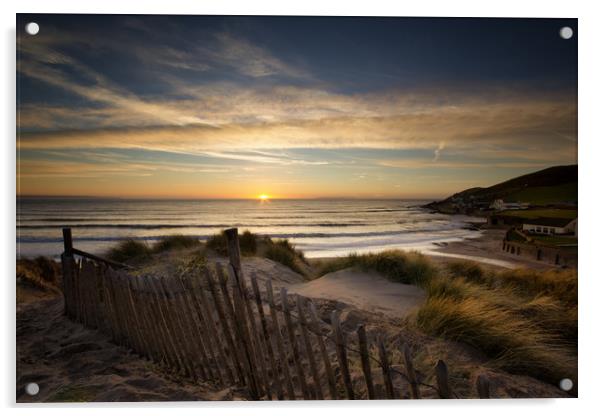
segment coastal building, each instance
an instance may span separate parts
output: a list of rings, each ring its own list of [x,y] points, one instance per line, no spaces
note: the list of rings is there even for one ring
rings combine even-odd
[[[577,238],[577,219],[555,218],[539,218],[525,221],[522,226],[522,230],[533,234],[554,235],[569,235],[574,234]]]
[[[502,199],[495,199],[493,203],[489,207],[498,211],[507,210],[518,210],[527,209],[530,207],[530,203],[512,202],[506,202]]]

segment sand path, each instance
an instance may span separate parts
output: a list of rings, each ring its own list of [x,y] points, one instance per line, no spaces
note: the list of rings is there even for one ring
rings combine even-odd
[[[288,287],[289,293],[296,293],[306,297],[333,300],[346,303],[366,311],[385,313],[397,317],[402,317],[422,303],[425,298],[425,292],[416,286],[392,282],[386,279],[376,272],[365,271],[355,268],[350,268],[330,273],[310,282],[297,284],[293,284]]]

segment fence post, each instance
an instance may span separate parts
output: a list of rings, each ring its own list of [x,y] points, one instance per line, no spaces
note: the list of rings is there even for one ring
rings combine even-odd
[[[234,268],[238,275],[241,270],[240,249],[238,235],[238,228],[231,228],[224,231],[227,241],[227,246],[230,263]]]
[[[341,370],[345,387],[347,393],[348,399],[353,400],[356,398],[354,393],[348,366],[346,346],[345,343],[345,338],[342,332],[340,325],[338,313],[334,310],[331,315],[331,320],[333,332],[335,339],[337,355]]]
[[[387,399],[394,399],[394,392],[391,375],[387,353],[385,348],[384,341],[381,336],[378,341],[379,355],[380,362],[386,391]]]
[[[73,320],[74,314],[73,308],[74,302],[73,281],[74,261],[72,253],[72,237],[70,228],[63,228],[64,251],[61,256],[62,272],[63,276],[62,281],[64,304],[64,314]]]
[[[410,383],[411,391],[413,399],[420,399],[420,394],[417,380],[414,368],[412,363],[411,356],[408,344],[406,343],[402,346],[403,352],[404,360]]]
[[[438,360],[435,369],[439,395],[441,399],[451,399],[451,390],[449,386],[448,379],[448,370],[446,364],[442,360]]]
[[[362,367],[365,379],[369,401],[376,399],[375,394],[373,383],[368,350],[368,346],[365,328],[363,324],[358,326],[357,332],[359,344]]]

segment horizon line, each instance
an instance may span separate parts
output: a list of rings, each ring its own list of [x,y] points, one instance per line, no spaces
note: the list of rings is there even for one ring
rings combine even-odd
[[[33,199],[37,198],[42,199],[118,199],[155,200],[209,200],[213,201],[220,200],[261,200],[257,197],[241,197],[237,198],[217,197],[169,197],[147,196],[104,196],[82,195],[16,195],[16,199]],[[281,197],[269,197],[268,201],[275,200],[423,200],[442,199],[446,197],[293,197],[289,198]]]

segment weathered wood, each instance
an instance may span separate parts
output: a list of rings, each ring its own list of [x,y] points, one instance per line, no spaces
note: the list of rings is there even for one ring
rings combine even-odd
[[[231,263],[228,268],[228,272],[233,283],[233,291],[238,291],[241,307],[241,315],[245,324],[248,335],[249,348],[252,353],[252,364],[254,369],[257,374],[257,381],[260,394],[265,393],[268,400],[272,399],[271,387],[267,375],[265,356],[264,352],[266,348],[262,341],[262,337],[257,329],[255,318],[242,272],[242,269],[237,270]]]
[[[486,399],[490,398],[490,383],[488,378],[484,375],[480,375],[477,377],[476,384],[477,392],[480,399]]]
[[[438,360],[438,361],[435,367],[436,377],[439,395],[441,399],[451,399],[452,397],[451,390],[449,386],[447,365],[442,360]]]
[[[240,350],[241,346],[237,341],[234,320],[233,310],[221,270],[216,264],[216,270],[219,281],[218,281],[223,298],[223,307],[216,289],[213,279],[209,270],[205,269],[205,275],[206,281],[214,302],[215,308],[218,314],[218,320],[231,352],[230,355],[233,360],[238,377],[240,385],[246,385],[246,379],[247,375],[245,369],[243,353]]]
[[[277,365],[273,346],[267,325],[261,294],[258,284],[256,275],[252,272],[251,277],[251,283],[256,303],[266,347],[266,353],[270,363],[272,379],[276,390],[276,395],[279,400],[284,400],[284,394]]]
[[[379,357],[385,388],[387,399],[395,399],[395,395],[391,376],[391,372],[388,358],[385,346],[383,337],[379,337],[378,341]]]
[[[305,301],[300,295],[297,295],[296,300],[296,306],[301,332],[305,347],[306,355],[307,355],[314,383],[314,388],[317,400],[323,400],[324,398],[320,381],[320,378],[317,367],[307,327],[308,325],[305,316],[305,309],[304,305]]]
[[[241,362],[244,368],[246,385],[249,389],[250,396],[254,400],[258,400],[260,396],[259,388],[257,384],[256,373],[253,366],[253,355],[249,341],[249,337],[246,331],[246,322],[244,316],[242,301],[240,299],[240,293],[237,289],[237,283],[229,278],[231,287],[236,290],[232,290],[232,302],[230,299],[227,283],[219,264],[216,264],[216,270],[218,274],[224,302],[235,334],[235,342],[239,349]]]
[[[73,245],[71,228],[63,228],[62,230],[64,246],[64,254],[68,256],[72,256]]]
[[[410,350],[408,344],[404,343],[402,350],[407,374],[410,384],[412,396],[415,399],[420,399],[421,397],[417,379],[414,367],[412,362]]]
[[[289,344],[292,351],[292,355],[299,383],[304,400],[309,400],[311,398],[309,393],[301,360],[301,358],[292,319],[291,320],[290,308],[288,302],[287,290],[283,287],[280,292],[280,295],[285,324],[289,340]]]
[[[161,365],[166,363],[165,354],[163,350],[163,340],[156,328],[150,320],[151,316],[151,312],[149,310],[149,303],[139,284],[140,278],[136,276],[130,276],[128,282],[132,296],[138,315],[141,326],[141,330],[145,347],[150,358],[156,363]]]
[[[186,280],[190,286],[192,291],[195,304],[199,309],[199,318],[204,319],[213,339],[214,347],[223,363],[226,376],[233,385],[237,383],[237,376],[241,377],[238,381],[240,385],[244,385],[244,376],[240,367],[236,351],[233,345],[232,335],[225,319],[223,310],[216,293],[213,280],[210,275],[208,269],[204,268],[202,272],[197,279]],[[211,307],[211,297],[215,298],[216,305]],[[210,296],[207,296],[204,287],[210,288]],[[221,324],[221,319],[224,319],[224,325]],[[206,283],[204,286],[203,281]]]
[[[175,329],[172,325],[167,309],[164,295],[160,289],[158,284],[153,277],[148,277],[146,281],[154,300],[167,340],[170,345],[171,349],[178,364],[177,368],[179,372],[184,373],[188,372],[185,359],[182,352],[179,347],[179,345],[176,341],[177,339]]]
[[[192,341],[187,331],[184,320],[184,314],[180,309],[179,304],[175,298],[174,294],[169,291],[167,287],[165,278],[160,277],[156,280],[158,285],[163,294],[166,307],[167,316],[170,321],[170,325],[174,328],[176,336],[175,341],[179,348],[183,353],[184,363],[187,375],[198,381],[199,377],[195,368],[196,355],[192,348]]]
[[[341,371],[348,400],[354,400],[355,396],[349,370],[348,363],[346,345],[346,339],[340,325],[338,313],[335,309],[331,314],[331,323],[336,347],[337,357]]]
[[[216,371],[225,373],[221,377],[224,383],[233,384],[235,380],[228,361],[221,344],[222,344],[213,317],[206,307],[206,298],[203,298],[204,293],[202,288],[200,288],[200,294],[196,289],[189,278],[179,277],[182,284],[188,292],[191,306],[196,313],[196,316],[203,331],[206,335],[205,340],[208,353],[213,359]]]
[[[241,260],[240,249],[238,235],[238,229],[236,228],[225,229],[224,234],[227,241],[227,248],[230,264],[234,267],[236,271],[240,271],[242,269],[241,264]]]
[[[273,330],[275,335],[279,358],[283,372],[285,381],[286,389],[289,400],[296,400],[296,397],[289,368],[288,359],[284,347],[279,320],[277,314],[277,309],[275,304],[271,276],[266,282],[266,289]]]
[[[261,395],[264,388],[268,399],[272,399],[271,390],[267,377],[267,371],[265,367],[265,356],[264,352],[265,348],[262,342],[261,337],[257,329],[251,306],[248,300],[247,290],[242,271],[240,248],[237,228],[233,228],[223,231],[227,241],[227,247],[230,265],[227,269],[236,285],[243,310],[237,312],[244,321],[243,327],[248,335],[247,344],[245,347],[251,354],[251,367],[256,376],[257,386]]]
[[[365,379],[368,397],[369,400],[373,400],[376,399],[373,382],[368,349],[368,345],[365,328],[363,324],[358,326],[357,332],[363,373]]]
[[[314,303],[310,301],[309,306],[311,325],[313,332],[316,334],[315,338],[317,339],[319,350],[321,355],[327,378],[331,399],[337,400],[338,398],[336,382],[332,368],[330,363],[330,359],[327,352],[323,338],[318,316]]]
[[[168,284],[167,288],[172,294],[175,306],[181,320],[183,330],[187,337],[185,341],[188,345],[192,360],[192,363],[202,380],[211,380],[218,384],[222,383],[221,377],[215,374],[213,368],[212,358],[209,354],[206,346],[207,334],[201,331],[198,321],[195,318],[195,314],[190,303],[185,289],[178,278],[176,276],[163,280]]]
[[[123,274],[120,276],[122,287],[129,310],[134,327],[133,326],[134,335],[136,342],[136,350],[140,355],[149,357],[149,348],[143,333],[142,319],[139,315],[139,312],[134,301],[133,295],[130,284],[131,284],[129,276]]]
[[[149,311],[159,333],[167,361],[176,372],[184,370],[180,355],[173,341],[173,336],[170,330],[167,326],[167,321],[163,315],[162,309],[159,303],[159,299],[155,287],[151,283],[151,278],[147,277],[139,279],[139,284],[143,289],[150,306]]]
[[[72,319],[74,318],[74,308],[73,289],[72,284],[74,268],[74,261],[73,257],[67,254],[63,253],[61,256],[62,274],[62,281],[64,304],[64,311],[65,315]]]

